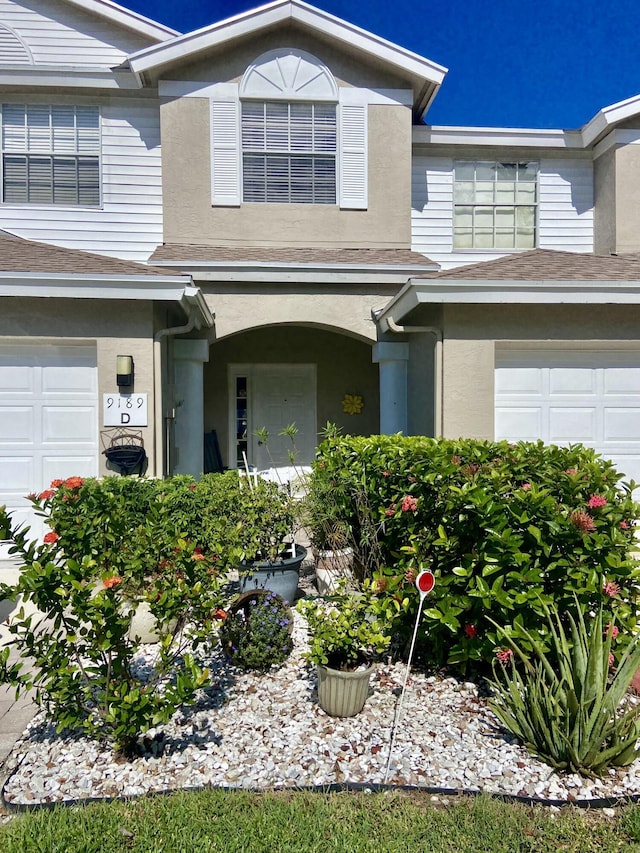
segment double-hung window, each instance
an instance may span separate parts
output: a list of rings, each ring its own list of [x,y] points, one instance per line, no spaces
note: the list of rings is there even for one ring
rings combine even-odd
[[[242,140],[242,185],[244,202],[321,204],[336,204],[336,157],[337,145],[336,104],[276,101],[272,102],[243,101],[241,118]]]
[[[471,162],[457,161],[454,165],[454,249],[533,249],[536,243],[536,223],[538,171],[538,164],[534,162],[515,162],[507,163],[488,161]]]
[[[100,114],[97,106],[3,104],[2,109],[2,199],[3,203],[97,207],[100,203]]]

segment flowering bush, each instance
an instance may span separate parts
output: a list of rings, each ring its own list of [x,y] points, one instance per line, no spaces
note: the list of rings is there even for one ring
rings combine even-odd
[[[206,683],[207,674],[194,663],[193,650],[209,640],[228,566],[237,564],[238,551],[221,538],[206,553],[176,526],[169,504],[164,498],[163,482],[114,477],[100,481],[75,478],[55,482],[39,496],[31,496],[35,509],[47,517],[50,529],[41,545],[27,539],[28,530],[14,530],[4,508],[0,510],[0,528],[14,541],[10,551],[20,557],[23,568],[16,588],[0,584],[0,600],[18,598],[34,606],[42,616],[26,615],[22,607],[11,617],[10,642],[23,659],[10,666],[6,651],[0,658],[0,679],[23,689],[36,688],[36,698],[60,728],[81,727],[88,733],[111,737],[126,755],[134,752],[138,735],[153,725],[168,720],[179,705],[192,700],[196,689]],[[154,672],[150,675],[139,672],[134,661],[139,641],[132,635],[131,620],[139,603],[147,603],[160,634]]]
[[[245,669],[265,671],[282,664],[290,654],[293,647],[291,635],[292,623],[291,611],[280,596],[270,591],[256,590],[244,594],[226,611],[220,632],[220,639],[224,652],[236,666]]]
[[[544,615],[546,606],[569,607],[575,594],[584,613],[603,607],[606,618],[614,617],[621,630],[618,649],[622,652],[635,626],[639,568],[633,557],[634,529],[640,510],[631,497],[632,485],[622,483],[612,464],[580,445],[562,448],[542,444],[433,439],[397,436],[345,437],[330,434],[319,448],[312,479],[323,482],[353,539],[354,552],[369,576],[369,588],[376,593],[378,611],[393,622],[397,634],[408,641],[419,600],[412,580],[420,569],[430,568],[436,576],[436,585],[428,599],[421,626],[421,654],[433,664],[490,661],[500,643],[496,631],[486,617],[509,629],[526,650],[531,648],[525,629],[548,649],[549,628]]]

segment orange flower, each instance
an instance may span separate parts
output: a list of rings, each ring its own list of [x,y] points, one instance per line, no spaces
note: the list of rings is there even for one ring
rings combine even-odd
[[[215,618],[222,620],[226,620],[227,618],[227,612],[221,608],[217,608],[214,614]]]
[[[49,489],[44,491],[40,493],[39,498],[41,500],[46,500],[50,499],[54,496],[55,492],[53,490]]]
[[[65,486],[70,489],[77,489],[81,487],[84,482],[83,478],[76,476],[67,478],[64,482]]]
[[[119,585],[123,580],[123,578],[119,576],[113,576],[106,579],[103,583],[105,588],[110,589]]]
[[[191,559],[195,561],[202,561],[206,560],[206,556],[200,552],[196,551],[193,551],[195,552],[191,555]]]
[[[60,479],[55,479],[51,482],[50,487],[52,489],[56,489],[60,487],[64,482],[64,480]]]
[[[52,544],[56,542],[60,537],[58,533],[51,531],[45,535],[43,540],[45,544]]]

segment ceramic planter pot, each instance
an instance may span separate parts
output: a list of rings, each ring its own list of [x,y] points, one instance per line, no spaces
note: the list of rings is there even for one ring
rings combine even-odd
[[[317,665],[318,687],[318,702],[320,706],[328,715],[338,717],[349,717],[354,716],[360,712],[364,706],[368,695],[371,666],[353,671],[345,671],[337,670],[321,665]]]
[[[145,601],[141,601],[136,606],[130,622],[129,639],[133,641],[136,637],[141,643],[147,644],[160,642],[161,637],[157,629],[156,621],[151,611],[149,604]],[[177,624],[175,620],[166,625],[166,630],[171,633],[175,628]]]
[[[244,592],[257,589],[266,589],[275,592],[288,602],[293,602],[297,591],[300,567],[307,554],[307,550],[303,546],[295,545],[296,556],[286,556],[276,562],[243,561],[240,568],[239,579],[240,591]]]
[[[353,580],[353,550],[349,548],[334,550],[315,550],[316,587],[321,595],[336,592],[338,581],[344,577],[349,585]]]

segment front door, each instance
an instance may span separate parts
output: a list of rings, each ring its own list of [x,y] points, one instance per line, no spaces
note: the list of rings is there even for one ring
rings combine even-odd
[[[232,439],[236,444],[229,458],[237,458],[240,465],[241,453],[237,448],[245,435],[248,462],[258,470],[290,464],[290,452],[294,450],[296,464],[309,464],[314,458],[317,439],[316,408],[316,367],[311,364],[259,364],[232,367],[232,387],[236,389],[236,402],[234,416],[239,420],[232,430]],[[292,423],[296,425],[295,450],[289,438],[278,434]],[[264,427],[268,433],[269,439],[267,445],[254,433]],[[238,394],[246,395],[246,409],[243,401],[244,397]],[[238,413],[246,419],[243,423]]]

